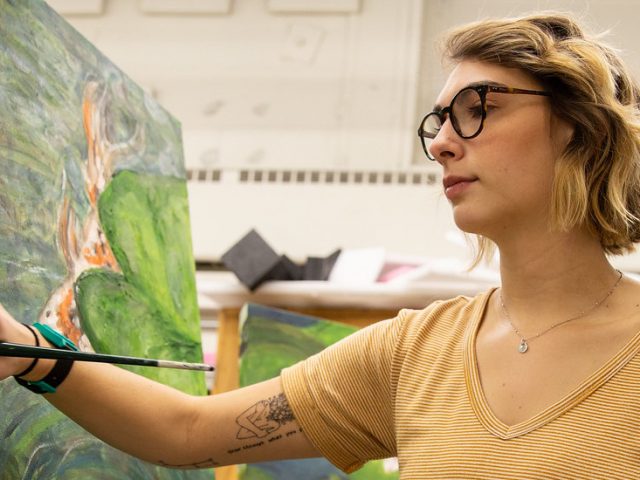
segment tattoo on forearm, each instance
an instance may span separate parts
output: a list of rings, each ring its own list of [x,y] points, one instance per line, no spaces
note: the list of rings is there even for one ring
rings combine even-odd
[[[284,394],[282,393],[266,400],[262,400],[253,405],[237,417],[236,422],[241,427],[238,432],[236,437],[237,439],[262,438],[278,430],[281,426],[295,419],[293,413]]]
[[[205,460],[193,463],[187,464],[173,464],[165,462],[161,460],[158,463],[164,467],[180,469],[185,469],[208,468],[221,466],[221,464],[213,459],[214,458],[210,458]]]
[[[265,440],[261,440],[257,442],[243,445],[243,446],[227,450],[227,453],[231,455],[237,453],[241,452],[242,450],[246,450],[263,446],[268,443],[271,443],[279,440],[283,438],[288,438],[301,432],[302,432],[302,428],[298,428],[297,430],[292,430],[278,434],[272,436]]]
[[[254,442],[245,444],[240,447],[230,449],[226,452],[231,455],[241,451],[259,447],[301,433],[303,428],[292,429],[287,431],[279,431],[280,427],[296,419],[284,394],[279,395],[257,402],[243,412],[236,418],[236,422],[240,427],[236,436],[237,440],[256,439]],[[159,460],[159,464],[165,467],[183,469],[208,468],[221,466],[223,464],[211,458],[202,461],[186,464],[174,464]]]

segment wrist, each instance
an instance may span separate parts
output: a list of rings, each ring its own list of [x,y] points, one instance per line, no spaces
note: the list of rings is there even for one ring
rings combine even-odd
[[[22,380],[29,381],[38,381],[47,376],[54,366],[57,360],[40,358],[32,370],[27,374],[20,377]],[[36,330],[36,334],[39,340],[40,346],[50,348],[54,347],[49,341],[44,338],[40,332]],[[34,344],[33,337],[29,344]]]
[[[14,377],[19,378],[23,377],[27,375],[34,369],[38,362],[38,358],[33,358],[29,365],[25,369],[14,375]],[[40,346],[40,341],[35,329],[27,324],[22,324],[32,335],[35,342],[35,346],[38,347]]]
[[[7,341],[18,344],[32,346],[50,346],[49,342],[47,342],[37,330],[30,325],[15,322],[13,328],[7,336]],[[48,362],[43,359],[37,359],[26,357],[12,357],[11,360],[14,365],[14,376],[20,378],[31,380],[35,376],[40,375],[43,371],[46,375],[46,370],[51,368],[51,365],[47,365]]]
[[[51,360],[48,363],[43,361],[43,365],[38,368],[35,363],[27,368],[27,374],[21,378],[14,376],[15,382],[33,392],[40,394],[51,393],[55,393],[58,386],[66,379],[70,372],[73,365],[74,361],[68,358],[61,358],[54,361],[51,367]],[[44,343],[52,346],[56,349],[75,351],[79,350],[74,343],[66,337],[47,325],[36,322],[33,326],[39,333],[32,332],[37,344],[42,337]],[[37,375],[42,375],[43,369],[50,366],[44,377],[36,381]]]

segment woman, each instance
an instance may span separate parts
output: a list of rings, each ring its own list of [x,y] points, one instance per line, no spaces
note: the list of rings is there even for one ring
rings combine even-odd
[[[639,238],[640,162],[639,90],[612,49],[586,36],[571,18],[554,13],[514,19],[486,21],[464,26],[448,36],[445,54],[454,66],[432,112],[422,121],[419,132],[427,156],[442,165],[444,190],[459,228],[480,237],[482,257],[494,243],[500,251],[502,286],[473,298],[460,297],[435,303],[421,311],[402,311],[396,319],[377,323],[282,373],[281,377],[236,391],[206,398],[194,398],[109,365],[76,363],[48,400],[89,431],[118,448],[154,463],[187,468],[324,455],[345,471],[353,471],[369,459],[398,455],[402,478],[582,478],[638,478],[640,470],[640,285],[613,269],[605,255],[628,251]],[[18,374],[25,382],[47,377],[55,362],[39,360],[28,373],[31,360],[6,358],[0,362],[0,378]],[[31,332],[0,310],[0,338],[17,343],[48,343],[38,332]]]

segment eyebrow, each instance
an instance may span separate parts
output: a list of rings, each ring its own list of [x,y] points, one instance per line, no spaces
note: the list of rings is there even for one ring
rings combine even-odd
[[[492,86],[503,87],[507,87],[507,85],[503,83],[489,80],[482,80],[480,81],[472,82],[466,85],[456,92],[456,94],[465,88],[481,86],[485,85]],[[444,107],[438,104],[434,104],[433,111],[436,112],[441,111]]]

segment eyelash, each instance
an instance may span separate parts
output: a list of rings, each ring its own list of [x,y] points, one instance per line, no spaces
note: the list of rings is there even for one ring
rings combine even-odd
[[[479,105],[469,108],[470,113],[471,113],[474,118],[478,118],[482,116],[482,110],[481,105]]]

